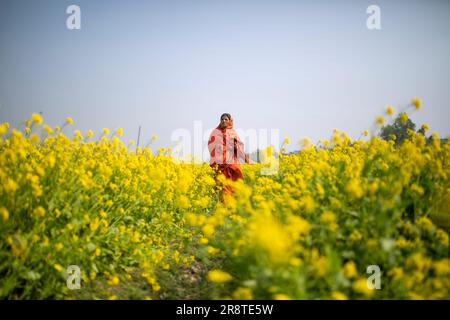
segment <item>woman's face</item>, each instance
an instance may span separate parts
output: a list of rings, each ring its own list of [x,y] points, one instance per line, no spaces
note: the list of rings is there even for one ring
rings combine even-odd
[[[231,119],[226,116],[225,116],[221,118],[220,125],[221,129],[224,129],[230,126],[231,122]]]

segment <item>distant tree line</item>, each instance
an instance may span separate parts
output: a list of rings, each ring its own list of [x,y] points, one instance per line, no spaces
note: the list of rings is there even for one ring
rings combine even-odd
[[[396,146],[402,144],[404,140],[408,138],[408,130],[415,131],[417,125],[407,117],[405,113],[400,113],[396,118],[392,124],[389,124],[382,127],[380,132],[379,137],[387,141],[394,140]],[[419,130],[418,128],[417,133],[421,134],[426,138],[425,134],[428,128],[425,124]],[[431,134],[426,140],[428,144],[435,138]],[[448,139],[443,137],[440,142],[446,143]]]

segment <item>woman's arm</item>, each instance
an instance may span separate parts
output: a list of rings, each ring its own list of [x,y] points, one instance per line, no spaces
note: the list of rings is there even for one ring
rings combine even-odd
[[[234,147],[237,154],[238,159],[242,159],[246,162],[244,163],[250,164],[251,162],[249,155],[246,153],[245,152],[243,143],[235,131],[233,131]]]

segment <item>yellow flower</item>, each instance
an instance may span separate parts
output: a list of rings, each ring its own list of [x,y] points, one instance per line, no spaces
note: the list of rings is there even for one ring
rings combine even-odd
[[[288,263],[292,253],[291,249],[294,242],[299,235],[295,233],[309,231],[309,224],[304,224],[302,219],[298,222],[293,221],[293,229],[291,229],[289,233],[284,226],[271,216],[259,215],[249,226],[249,241],[251,245],[260,250],[269,258],[269,261],[276,265],[281,264]]]
[[[132,242],[137,243],[139,243],[141,240],[141,235],[140,233],[136,231],[135,233],[134,231],[132,238],[131,237]]]
[[[396,281],[400,280],[403,276],[404,274],[403,270],[399,267],[395,267],[389,271],[388,274],[389,277],[392,277],[393,280]]]
[[[305,211],[305,212],[310,213],[314,212],[315,208],[316,210],[317,205],[314,200],[310,195],[308,195],[302,198],[304,199],[301,200],[301,204]]]
[[[378,116],[376,119],[376,123],[379,125],[383,125],[385,121],[384,117],[382,116]]]
[[[295,258],[291,258],[289,262],[292,266],[296,267],[301,266],[303,262],[302,261],[301,259],[294,257]]]
[[[42,119],[41,115],[37,114],[32,114],[31,120],[35,123],[38,124],[42,124],[43,122],[43,117]]]
[[[357,230],[355,230],[350,234],[349,239],[352,242],[357,242],[361,241],[363,237],[361,233]]]
[[[306,138],[299,139],[298,143],[301,147],[305,148],[305,149],[310,147],[312,146],[312,142],[311,141],[308,137],[304,137]]]
[[[328,261],[326,257],[318,257],[312,259],[311,263],[314,269],[314,275],[319,278],[326,276],[329,270],[329,265]]]
[[[189,225],[194,226],[196,226],[198,221],[197,215],[193,213],[187,213],[186,216],[186,221]]]
[[[60,264],[56,263],[55,265],[54,263],[54,267],[58,272],[62,272],[61,271],[63,268]]]
[[[33,213],[35,213],[33,214],[40,217],[44,217],[46,212],[44,208],[40,206],[36,208]]]
[[[443,246],[448,247],[449,245],[449,237],[447,233],[443,230],[442,229],[438,229],[436,232],[436,237]]]
[[[73,124],[73,119],[71,117],[67,117],[66,120],[67,124]]]
[[[400,114],[400,120],[402,124],[406,124],[408,120],[408,118],[407,114],[403,112],[403,113]]]
[[[249,288],[239,287],[233,292],[233,298],[237,300],[253,300],[252,289]]]
[[[120,281],[119,277],[115,276],[114,276],[110,278],[107,283],[111,286],[117,286],[120,282]]]
[[[290,139],[287,137],[284,138],[284,143],[286,144],[290,144]]]
[[[416,97],[412,99],[411,104],[416,108],[414,109],[419,110],[421,107],[421,100],[418,98]]]
[[[93,131],[89,129],[87,133],[87,137],[90,138],[94,135]]]
[[[208,246],[207,251],[208,254],[212,255],[216,254],[221,250],[216,248],[215,247],[209,246]]]
[[[117,130],[117,134],[118,136],[122,136],[123,134],[123,129],[122,128],[118,128]]]
[[[155,140],[157,140],[157,136],[155,135],[153,135],[152,138],[153,142]]]
[[[38,135],[36,134],[32,134],[29,138],[30,142],[33,144],[37,143],[40,140]]]
[[[183,195],[181,195],[178,200],[178,206],[183,209],[188,209],[190,206],[189,198]]]
[[[6,125],[2,124],[0,124],[0,136],[2,136],[6,134],[7,130],[7,129]]]
[[[450,275],[450,259],[444,259],[440,260],[435,262],[434,261],[433,268],[438,276],[443,276]]]
[[[291,299],[288,295],[280,293],[279,294],[275,294],[273,297],[274,300],[291,300]]]
[[[414,292],[409,292],[408,294],[408,298],[411,300],[424,300],[424,297],[421,295]]]
[[[154,283],[153,285],[152,283],[152,290],[156,292],[160,291],[161,287],[158,283]]]
[[[135,142],[132,138],[129,142],[129,145],[134,145],[135,143]]]
[[[105,135],[108,135],[109,133],[109,129],[107,128],[103,128],[102,132],[104,136]]]
[[[263,152],[266,157],[268,158],[272,157],[273,153],[273,148],[272,146],[268,146],[264,151],[265,152]]]
[[[333,291],[331,294],[331,299],[336,300],[348,300],[348,298],[344,293],[337,291]]]
[[[208,238],[212,236],[213,235],[215,230],[213,225],[209,224],[207,224],[202,227],[202,231],[207,238],[208,236]]]
[[[421,127],[424,131],[428,131],[429,129],[429,125],[425,123],[424,124],[423,123]]]
[[[347,192],[355,198],[359,199],[360,198],[364,195],[364,192],[361,185],[360,180],[361,179],[354,178],[356,179],[352,179],[347,185],[346,188]]]
[[[0,207],[0,216],[3,220],[4,222],[8,221],[9,217],[9,213],[7,209],[3,207]]]
[[[412,184],[410,188],[413,192],[418,194],[420,196],[424,194],[424,189],[420,186],[414,183],[415,184]]]
[[[216,269],[214,270],[209,271],[207,276],[209,281],[220,284],[223,283],[225,283],[230,281],[234,278],[229,274],[221,270]]]
[[[363,278],[359,278],[352,284],[352,288],[354,291],[367,297],[371,297],[374,293],[374,290],[369,288],[367,284],[367,279]]]
[[[326,223],[332,223],[336,221],[336,218],[333,212],[329,211],[326,211],[322,213],[320,217],[320,221]]]
[[[364,130],[363,133],[364,136],[368,136],[369,133],[368,130]]]
[[[82,134],[80,130],[75,130],[74,132],[74,136],[78,138],[82,138]]]
[[[24,238],[19,234],[15,234],[15,235],[7,237],[7,242],[11,247],[12,252],[15,257],[19,257],[26,251],[27,247],[27,240]]]
[[[44,130],[49,134],[53,134],[53,130],[50,126],[46,125],[44,125]]]
[[[394,111],[393,107],[389,105],[388,107],[387,105],[386,112],[388,115],[393,115]]]
[[[343,272],[346,277],[350,279],[355,277],[357,276],[357,272],[356,265],[353,261],[350,261],[346,263],[343,268]]]
[[[416,222],[417,226],[423,230],[427,232],[431,232],[433,229],[433,224],[431,220],[427,217],[425,216],[421,216],[423,217],[418,218]]]
[[[309,222],[306,220],[300,217],[296,216],[290,216],[288,219],[288,224],[286,227],[286,232],[287,230],[293,239],[297,239],[298,237],[307,235],[310,231],[311,227]]]
[[[97,218],[95,218],[94,221],[93,220],[90,224],[90,230],[94,232],[97,230],[100,224],[100,220]]]
[[[409,267],[413,267],[417,269],[419,271],[427,271],[430,267],[432,262],[431,259],[427,258],[425,254],[421,253],[413,253],[405,262],[406,266]]]
[[[200,199],[196,201],[196,205],[197,205],[202,208],[207,208],[208,206],[210,201],[208,197],[204,197],[200,198]]]

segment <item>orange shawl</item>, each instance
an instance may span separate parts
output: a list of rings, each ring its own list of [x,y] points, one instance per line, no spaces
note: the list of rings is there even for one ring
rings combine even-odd
[[[213,130],[208,141],[208,147],[210,154],[210,165],[216,168],[225,175],[225,177],[234,181],[238,179],[243,179],[243,174],[239,164],[239,159],[245,159],[244,145],[237,133],[231,126],[222,130],[219,126]]]

